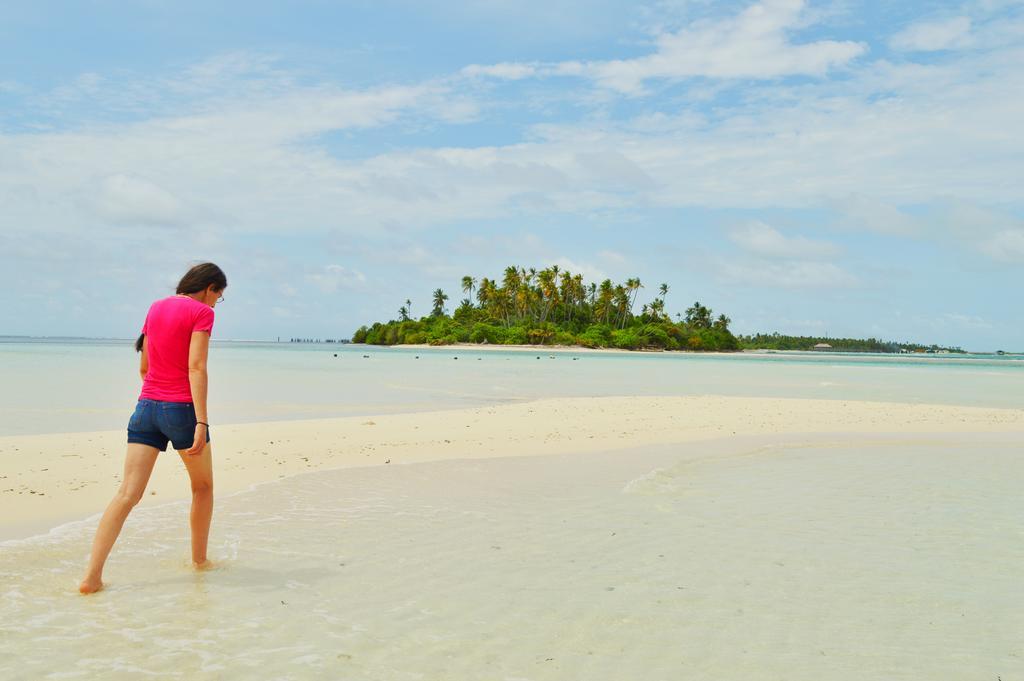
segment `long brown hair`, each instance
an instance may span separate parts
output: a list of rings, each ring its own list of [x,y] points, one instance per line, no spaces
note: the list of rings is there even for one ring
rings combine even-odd
[[[203,291],[212,285],[215,291],[223,291],[227,286],[227,280],[225,274],[216,264],[207,262],[195,265],[189,269],[179,282],[176,290],[176,294],[191,294]]]

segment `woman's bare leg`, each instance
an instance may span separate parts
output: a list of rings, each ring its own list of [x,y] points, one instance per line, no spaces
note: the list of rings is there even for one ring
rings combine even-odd
[[[190,478],[193,497],[190,515],[192,558],[195,568],[207,567],[207,548],[213,509],[213,486],[212,455],[211,444],[207,442],[201,454],[191,456],[180,453]]]
[[[93,543],[88,570],[79,587],[81,593],[92,593],[102,588],[102,573],[105,562],[131,510],[142,498],[159,452],[158,448],[136,443],[128,443],[123,478],[120,488],[106,509],[100,521]]]

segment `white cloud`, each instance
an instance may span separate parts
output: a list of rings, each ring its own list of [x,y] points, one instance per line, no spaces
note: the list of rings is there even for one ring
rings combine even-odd
[[[827,241],[787,236],[763,222],[752,221],[729,232],[727,237],[747,255],[738,259],[724,258],[712,258],[713,272],[720,281],[732,285],[793,289],[833,289],[859,286],[861,282],[858,278],[829,260],[840,254],[841,250],[837,245]]]
[[[906,212],[890,204],[861,195],[854,195],[831,202],[831,207],[838,211],[840,224],[853,230],[863,230],[885,234],[911,235],[919,233],[927,227],[927,221]]]
[[[793,75],[822,76],[832,69],[845,65],[866,52],[866,46],[858,42],[826,40],[798,44],[790,41],[788,33],[804,26],[811,18],[803,0],[764,0],[749,6],[737,15],[718,19],[697,21],[675,32],[660,32],[654,38],[655,51],[637,58],[590,62],[570,61],[544,65],[503,63],[488,67],[472,66],[469,75],[488,75],[499,78],[522,78],[534,75],[587,77],[607,88],[629,94],[641,94],[645,81],[656,79],[677,80],[698,77],[729,79],[771,79]]]
[[[629,260],[625,255],[616,251],[608,250],[603,250],[597,253],[598,258],[616,267],[621,267],[628,264]]]
[[[1024,114],[1024,79],[1018,52],[1008,49],[986,54],[967,51],[943,66],[861,64],[840,82],[749,84],[743,99],[712,107],[673,102],[632,120],[597,115],[529,129],[522,141],[497,146],[391,147],[372,157],[333,155],[345,136],[373,126],[429,125],[473,114],[475,100],[454,98],[455,85],[442,81],[348,91],[329,83],[297,85],[268,61],[236,55],[206,63],[167,82],[191,83],[203,96],[180,102],[174,115],[161,103],[157,114],[115,126],[82,124],[78,129],[35,134],[0,134],[0,195],[5,217],[0,230],[18,228],[48,232],[102,229],[123,218],[176,221],[194,228],[215,227],[226,232],[354,232],[396,224],[415,230],[466,220],[518,219],[538,214],[614,217],[649,208],[845,207],[854,220],[878,232],[922,234],[931,228],[899,207],[932,203],[952,195],[965,202],[1014,205],[1020,198],[1015,184],[1024,138],[1013,133]],[[799,26],[800,3],[763,4],[760,35],[785,36],[784,26]],[[102,191],[104,178],[130,178]],[[321,137],[336,132],[329,148]],[[700,25],[711,32],[723,22]]]
[[[188,135],[219,136],[234,143],[287,143],[327,132],[375,127],[395,122],[403,114],[413,110],[425,115],[465,117],[466,102],[462,99],[447,100],[448,90],[444,86],[428,83],[423,85],[382,87],[359,91],[348,91],[329,86],[293,88],[286,92],[252,98],[225,101],[207,111],[150,121],[147,125],[153,133],[165,133],[171,135]]]
[[[828,258],[837,255],[840,251],[839,247],[829,242],[812,240],[801,237],[787,237],[767,224],[758,221],[754,221],[734,230],[729,235],[730,240],[748,253],[767,258],[796,259],[798,260]]]
[[[601,83],[618,91],[636,92],[645,80],[653,78],[679,79],[693,77],[770,79],[788,75],[822,75],[832,68],[846,64],[866,51],[865,45],[853,42],[825,40],[795,45],[788,40],[787,32],[800,24],[805,4],[802,0],[766,0],[748,7],[735,17],[698,22],[677,32],[661,34],[656,39],[657,50],[654,54],[634,59],[593,63],[588,65],[588,71]]]
[[[460,70],[463,75],[470,77],[487,77],[506,80],[518,80],[532,76],[537,73],[537,66],[533,64],[506,62],[492,65],[469,65]]]
[[[316,271],[311,272],[306,275],[306,280],[315,286],[323,293],[333,293],[339,290],[348,290],[360,288],[366,281],[365,275],[359,271],[335,264],[331,264]]]
[[[1024,264],[1024,229],[1008,229],[996,233],[983,241],[979,247],[982,252],[995,260],[1008,263]]]
[[[640,191],[654,188],[657,183],[641,166],[617,150],[610,149],[599,151],[581,151],[576,153],[576,161],[583,174],[590,179],[592,184],[611,192]]]
[[[936,222],[946,229],[952,234],[966,241],[976,242],[980,239],[986,239],[1000,232],[1024,230],[1024,220],[1005,212],[960,199],[942,201],[937,210],[938,214]]]
[[[942,20],[921,22],[913,24],[896,34],[890,40],[890,46],[894,49],[902,51],[935,51],[952,49],[964,47],[971,44],[971,19],[966,16],[959,16]]]
[[[603,269],[589,263],[576,261],[564,256],[560,256],[548,265],[557,265],[562,272],[567,271],[573,274],[582,274],[585,282],[599,282],[610,277]]]
[[[49,93],[47,99],[54,104],[60,103],[64,104],[76,102],[93,96],[100,92],[104,82],[103,77],[96,73],[83,73],[67,84],[59,86]]]
[[[136,224],[169,225],[180,221],[183,213],[181,203],[174,195],[152,182],[140,177],[116,174],[102,179],[95,201],[96,210],[103,218],[121,223]]]
[[[717,263],[715,273],[724,284],[793,289],[829,289],[854,287],[860,284],[858,278],[833,263],[788,261],[784,262],[753,261],[735,262],[722,260]]]

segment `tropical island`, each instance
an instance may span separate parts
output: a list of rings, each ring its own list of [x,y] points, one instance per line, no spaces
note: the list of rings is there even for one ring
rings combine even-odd
[[[730,318],[696,301],[674,319],[664,311],[670,286],[663,282],[656,288],[657,295],[634,312],[643,284],[636,276],[618,284],[608,280],[586,283],[581,274],[574,274],[555,265],[541,269],[506,266],[501,280],[463,276],[460,286],[465,296],[450,315],[446,304],[450,297],[439,287],[433,293],[430,314],[414,319],[409,298],[397,309],[398,319],[361,326],[352,336],[352,343],[376,345],[452,345],[462,343],[494,345],[537,345],[636,350],[703,351],[733,352],[743,350],[822,350],[856,352],[964,352],[960,349],[863,339],[834,339],[774,334],[736,336],[729,330]]]
[[[596,348],[722,351],[740,350],[738,340],[729,330],[730,319],[723,314],[715,317],[711,309],[697,301],[674,321],[665,312],[665,300],[670,288],[664,283],[657,288],[658,294],[635,314],[636,303],[643,285],[637,277],[618,284],[606,279],[600,283],[585,283],[583,276],[553,266],[542,269],[508,266],[501,280],[464,276],[461,283],[465,297],[449,316],[446,306],[449,296],[440,288],[433,292],[431,314],[413,319],[410,299],[398,308],[398,319],[360,327],[352,337],[352,342],[380,345],[420,344],[443,345],[466,343],[501,345],[554,345]]]

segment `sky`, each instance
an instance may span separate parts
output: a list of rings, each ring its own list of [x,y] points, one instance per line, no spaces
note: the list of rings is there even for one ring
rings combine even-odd
[[[734,332],[865,337],[960,346],[972,350],[1024,350],[1024,134],[1024,1],[935,2],[619,0],[271,1],[0,2],[0,335],[134,337],[151,301],[169,294],[190,264],[213,260],[230,279],[214,333],[219,339],[346,338],[361,324],[394,318],[407,298],[416,317],[429,311],[431,291],[441,287],[457,305],[462,275],[499,277],[507,264],[540,268],[556,264],[591,280],[641,278],[640,306],[667,282],[666,312],[680,312],[697,300],[731,318]]]

